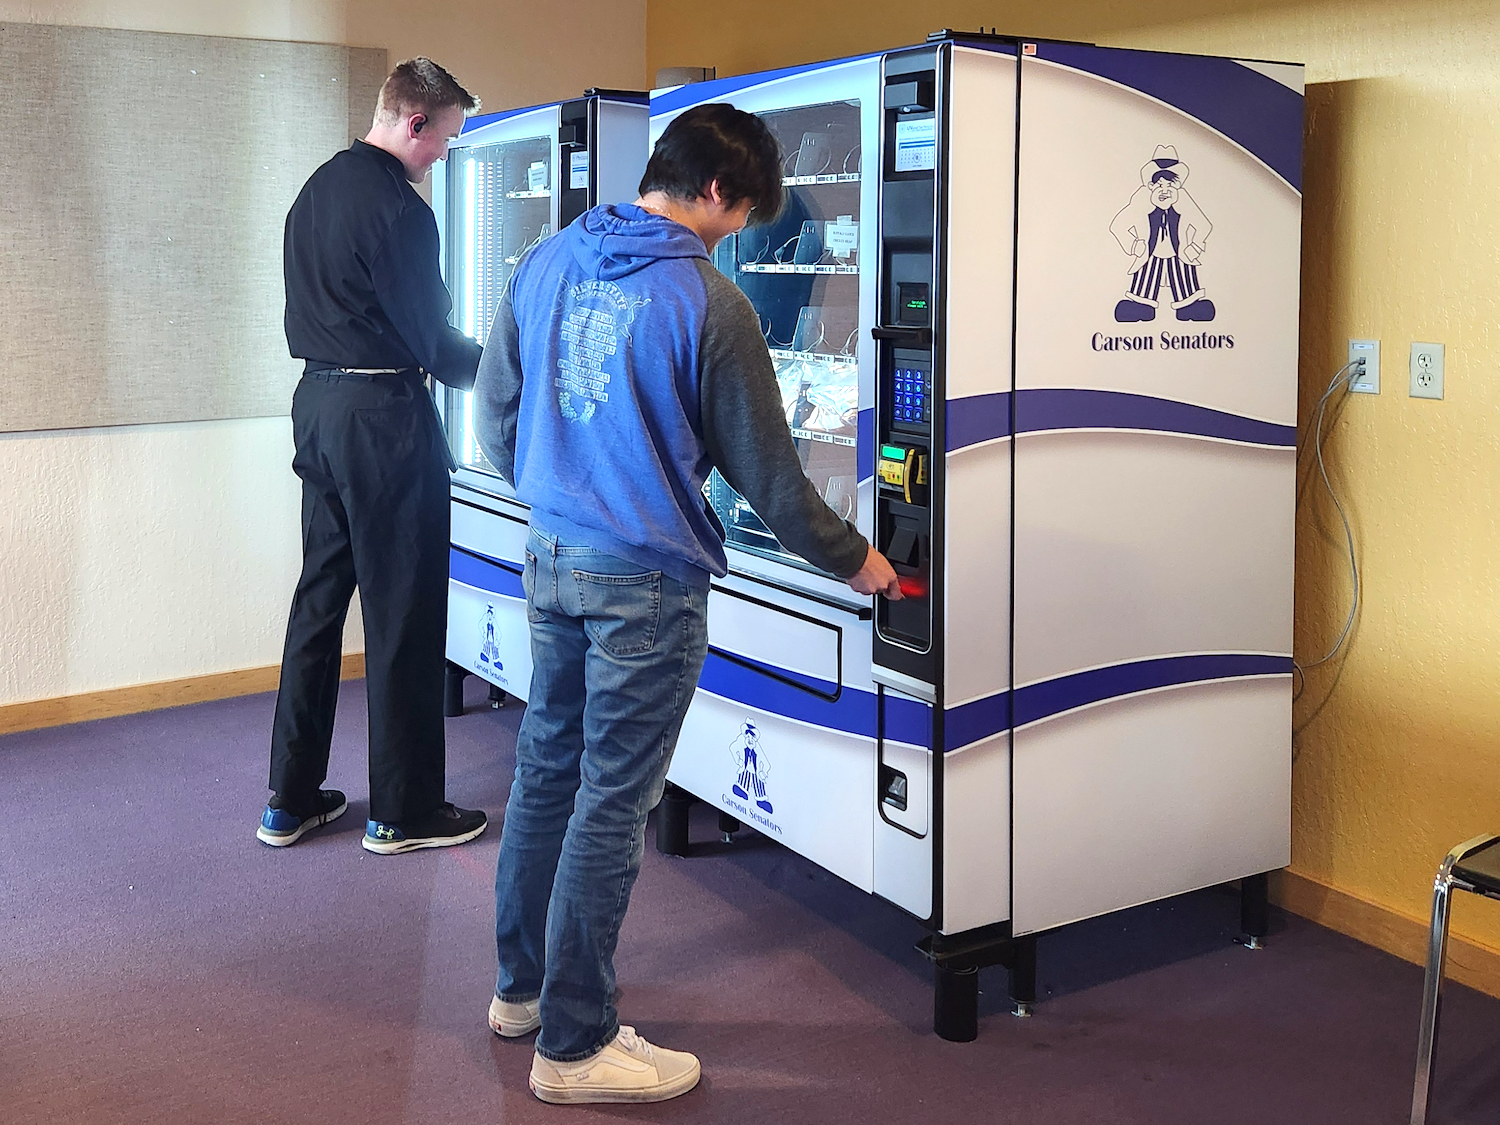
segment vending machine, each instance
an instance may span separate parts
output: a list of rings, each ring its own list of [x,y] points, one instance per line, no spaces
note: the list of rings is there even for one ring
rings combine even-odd
[[[633,201],[648,154],[648,101],[646,93],[592,89],[579,99],[469,118],[445,159],[433,167],[432,203],[441,236],[444,277],[454,298],[454,324],[482,344],[516,263],[527,250],[596,204]],[[530,646],[521,579],[528,511],[485,458],[474,436],[472,393],[439,386],[439,407],[455,467],[453,471],[445,713],[453,716],[462,710],[462,681],[471,673],[489,682],[491,702],[499,704],[509,694],[525,699],[531,675]]]
[[[658,824],[659,848],[685,852],[688,801],[717,805],[726,832],[746,824],[924,921],[937,982],[936,1029],[948,1038],[972,1038],[978,968],[1005,963],[1019,1011],[1034,998],[1034,935],[1076,921],[1207,886],[1241,879],[1246,933],[1264,935],[1265,873],[1289,862],[1293,553],[1303,101],[1301,66],[941,32],[915,48],[691,85],[652,97],[652,138],[689,106],[724,100],[760,116],[782,143],[787,205],[776,222],[724,240],[714,258],[758,310],[804,470],[828,504],[867,535],[896,566],[904,599],[864,599],[784,549],[745,501],[715,477],[708,492],[727,533],[731,573],[710,591],[710,654],[676,751]]]

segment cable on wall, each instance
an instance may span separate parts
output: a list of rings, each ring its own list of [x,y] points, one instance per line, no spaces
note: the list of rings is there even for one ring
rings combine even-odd
[[[1341,391],[1346,393],[1355,376],[1364,370],[1364,362],[1362,358],[1346,364],[1336,372],[1318,402],[1311,442],[1319,472],[1327,492],[1339,515],[1345,532],[1353,593],[1349,611],[1339,636],[1325,654],[1313,662],[1303,665],[1293,660],[1294,675],[1301,678],[1301,687],[1294,689],[1293,703],[1299,698],[1306,686],[1306,671],[1326,663],[1335,657],[1348,639],[1357,614],[1361,595],[1360,579],[1352,531],[1345,509],[1334,491],[1327,473],[1323,455],[1325,415],[1330,401]]]

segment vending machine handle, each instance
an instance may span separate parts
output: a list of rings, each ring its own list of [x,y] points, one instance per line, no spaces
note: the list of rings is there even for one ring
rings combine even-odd
[[[711,584],[712,592],[731,597],[789,617],[795,618],[829,631],[834,635],[836,647],[836,685],[831,693],[818,687],[770,668],[711,643],[707,646],[710,654],[774,681],[816,697],[826,702],[835,703],[842,698],[844,669],[843,652],[844,631],[840,626],[797,611],[718,584]]]
[[[929,348],[932,343],[932,331],[930,327],[913,328],[897,327],[874,327],[871,331],[872,337],[877,341],[888,341],[901,346],[916,348]]]

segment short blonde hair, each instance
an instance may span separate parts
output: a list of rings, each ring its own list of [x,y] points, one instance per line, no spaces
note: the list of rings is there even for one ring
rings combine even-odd
[[[383,83],[379,93],[374,122],[384,125],[393,125],[414,114],[429,114],[448,107],[460,107],[467,116],[479,108],[479,100],[462,87],[447,70],[426,57],[418,57],[399,63]]]

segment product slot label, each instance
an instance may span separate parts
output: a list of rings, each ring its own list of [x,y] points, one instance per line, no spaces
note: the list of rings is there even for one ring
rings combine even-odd
[[[859,224],[853,221],[851,216],[840,216],[837,221],[826,223],[824,241],[826,249],[836,258],[845,259],[858,249]]]

